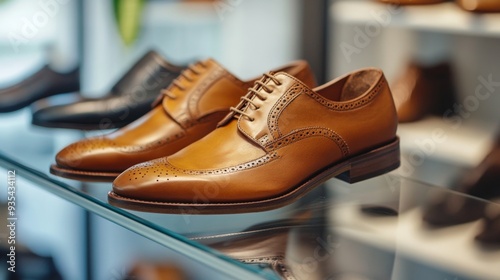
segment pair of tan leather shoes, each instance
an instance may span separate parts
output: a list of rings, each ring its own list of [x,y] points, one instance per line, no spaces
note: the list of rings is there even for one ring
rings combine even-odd
[[[456,0],[456,3],[463,9],[467,11],[483,13],[496,12],[500,12],[500,1],[496,0]],[[445,2],[449,0],[379,0],[380,2],[393,4],[400,5],[420,5],[433,4]]]
[[[149,113],[127,126],[105,136],[86,139],[70,145],[56,155],[56,164],[51,167],[52,174],[84,180],[114,180],[113,188],[108,197],[111,204],[130,209],[155,212],[204,214],[211,213],[232,213],[268,210],[288,204],[328,179],[334,177],[354,182],[382,174],[399,167],[399,141],[396,135],[397,117],[391,93],[381,70],[369,68],[356,71],[315,88],[314,77],[307,63],[302,60],[263,75],[260,79],[245,82],[238,79],[213,60],[209,59],[195,64],[188,68],[165,90]]]

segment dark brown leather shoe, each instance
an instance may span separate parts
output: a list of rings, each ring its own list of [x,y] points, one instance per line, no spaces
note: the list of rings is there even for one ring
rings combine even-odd
[[[109,193],[109,202],[114,205],[135,210],[171,213],[191,213],[196,214],[250,212],[274,209],[291,203],[325,181],[336,176],[348,182],[356,182],[383,174],[400,166],[399,141],[396,136],[397,118],[391,93],[381,70],[369,68],[351,73],[313,90],[298,79],[286,73],[269,73],[263,76],[223,121],[219,124],[217,129],[205,137],[173,155],[137,165],[125,171],[113,182],[113,191]]]
[[[476,235],[475,240],[479,242],[487,245],[496,244],[500,245],[500,204],[493,204],[486,207],[485,214],[483,220],[482,228],[479,234]]]
[[[416,121],[429,114],[433,114],[442,116],[444,112],[452,107],[455,89],[454,89],[450,64],[444,63],[430,67],[425,67],[412,62],[401,77],[393,84],[392,89],[398,115],[399,123]]]
[[[484,214],[485,202],[454,194],[446,193],[434,198],[432,203],[425,209],[423,220],[430,224],[437,226],[448,226],[470,222],[481,218]],[[462,181],[456,191],[484,199],[489,199],[500,198],[500,187],[497,186],[500,179],[500,143],[499,141],[485,159],[481,163],[481,164],[469,173]]]
[[[229,111],[230,106],[236,104],[255,80],[245,82],[238,79],[212,59],[191,66],[180,75],[163,93],[154,108],[145,115],[129,125],[110,134],[100,137],[86,139],[72,144],[65,148],[56,155],[56,164],[51,166],[51,173],[61,176],[74,179],[103,181],[112,180],[127,168],[139,163],[172,154],[203,137],[213,130],[217,124]],[[314,85],[314,77],[306,61],[298,61],[279,69],[304,80],[310,86]]]
[[[496,0],[457,0],[457,4],[462,8],[467,11],[485,13],[491,13],[500,12],[500,1]]]

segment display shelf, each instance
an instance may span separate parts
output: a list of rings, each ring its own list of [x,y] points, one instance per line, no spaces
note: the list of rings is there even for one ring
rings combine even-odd
[[[187,238],[134,215],[128,212],[112,206],[104,202],[62,182],[50,178],[44,173],[31,168],[19,163],[0,153],[0,165],[8,170],[15,170],[17,176],[20,176],[30,181],[51,193],[121,226],[173,250],[217,271],[223,275],[236,278],[243,277],[246,279],[277,279],[273,274],[249,266],[245,266],[208,248],[191,241]]]
[[[372,32],[383,27],[396,27],[419,30],[443,32],[457,34],[479,36],[500,37],[500,14],[480,14],[468,12],[463,10],[455,3],[449,2],[431,5],[411,6],[402,6],[388,5],[374,1],[367,1],[350,0],[334,2],[331,6],[330,16],[337,23],[366,24],[366,28],[371,28]]]
[[[401,140],[401,150],[408,155],[413,154],[418,157],[422,155],[427,158],[431,158],[467,167],[473,167],[479,164],[490,150],[496,135],[498,125],[493,122],[465,121],[459,124],[439,117],[429,117],[416,122],[399,124],[398,129],[398,134]]]
[[[486,272],[480,272],[500,260],[500,250],[493,249],[488,253],[478,250],[472,242],[473,234],[477,229],[477,223],[454,229],[450,228],[450,237],[446,239],[444,231],[433,231],[420,227],[418,210],[402,212],[400,216],[381,219],[359,215],[356,209],[365,204],[392,204],[419,209],[428,202],[430,192],[439,190],[469,199],[473,198],[450,192],[443,188],[393,175],[384,175],[352,185],[333,179],[296,202],[284,207],[265,212],[219,215],[181,215],[148,213],[124,210],[110,205],[107,201],[107,193],[111,188],[111,183],[81,183],[60,178],[49,174],[48,169],[60,147],[74,141],[75,133],[64,130],[42,129],[28,126],[21,136],[25,139],[53,138],[57,146],[40,149],[22,148],[34,145],[32,141],[9,143],[4,139],[0,151],[0,166],[9,169],[15,169],[18,176],[25,178],[36,186],[136,233],[218,272],[225,276],[240,279],[278,279],[266,266],[254,266],[235,261],[223,253],[226,245],[232,253],[231,242],[219,242],[216,250],[212,249],[210,243],[205,243],[210,235],[233,237],[258,228],[264,232],[259,238],[272,238],[282,224],[276,221],[295,220],[286,241],[286,254],[284,260],[290,270],[299,273],[308,271],[303,262],[317,256],[318,241],[324,240],[324,232],[339,232],[341,236],[356,242],[356,247],[348,250],[358,250],[346,255],[333,253],[316,264],[322,267],[314,272],[329,271],[320,280],[334,274],[349,273],[350,268],[331,266],[339,261],[354,264],[359,268],[370,266],[368,262],[352,259],[354,255],[359,254],[374,247],[382,248],[385,252],[407,256],[425,267],[458,275],[485,277],[492,276],[500,277],[500,271],[490,270]],[[447,250],[454,247],[461,248],[458,255],[436,254],[433,249]],[[466,264],[474,251],[481,259]],[[391,273],[386,266],[375,269],[383,274]],[[352,244],[346,241],[337,246],[349,249]],[[431,258],[432,253],[443,260],[437,261]],[[305,273],[304,279],[312,279],[312,274]],[[256,260],[263,256],[255,255]]]
[[[462,276],[473,279],[495,279],[499,278],[498,263],[500,256],[500,250],[486,250],[474,241],[474,236],[481,230],[481,221],[477,221],[441,229],[428,229],[422,221],[422,210],[417,207],[401,214],[397,217],[371,217],[360,213],[357,203],[336,208],[335,223],[339,225],[336,229],[339,233],[371,246],[377,247],[390,252],[397,251],[402,255],[434,266],[438,266]],[[357,230],[361,227],[365,228],[363,231]]]

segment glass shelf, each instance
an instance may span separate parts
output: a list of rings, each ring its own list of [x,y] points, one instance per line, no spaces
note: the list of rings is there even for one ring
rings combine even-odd
[[[107,193],[111,188],[111,183],[86,183],[64,179],[49,174],[48,170],[58,150],[77,139],[86,136],[81,132],[19,125],[16,130],[0,136],[0,167],[16,171],[17,175],[31,181],[37,186],[85,209],[190,258],[231,278],[244,279],[279,279],[278,275],[300,279],[499,279],[500,246],[485,248],[473,240],[481,228],[481,220],[445,228],[431,228],[422,221],[423,208],[439,193],[474,201],[485,207],[500,207],[500,205],[399,176],[395,173],[382,176],[352,185],[333,179],[293,204],[275,210],[255,213],[220,215],[157,214],[125,210],[110,205],[107,201]],[[9,131],[4,121],[2,129]]]

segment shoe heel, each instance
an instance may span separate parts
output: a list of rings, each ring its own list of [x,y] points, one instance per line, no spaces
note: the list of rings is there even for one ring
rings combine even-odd
[[[349,164],[349,170],[337,176],[337,178],[349,183],[355,183],[384,174],[397,168],[400,166],[400,157],[399,138],[397,138],[392,142],[382,147],[356,157],[352,158]]]

